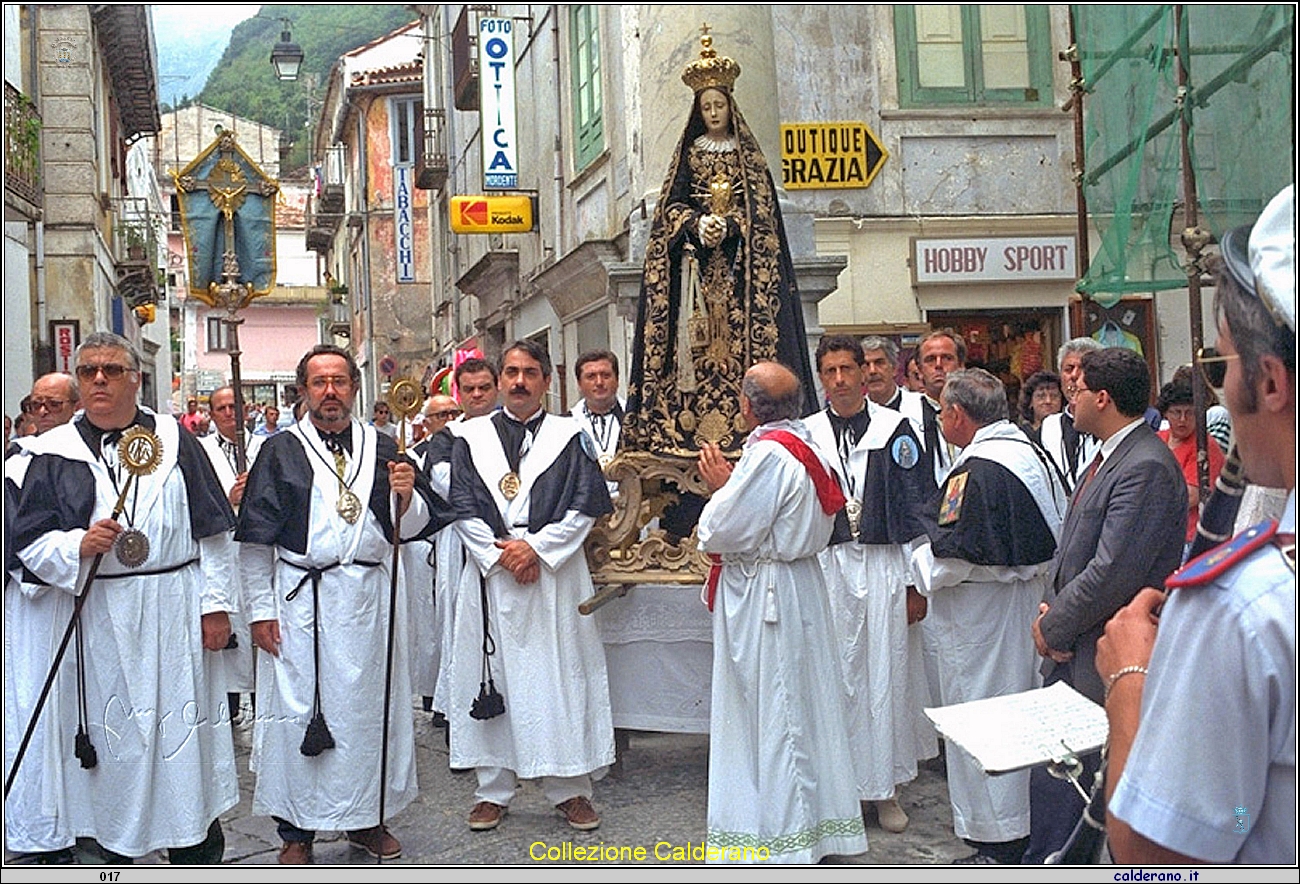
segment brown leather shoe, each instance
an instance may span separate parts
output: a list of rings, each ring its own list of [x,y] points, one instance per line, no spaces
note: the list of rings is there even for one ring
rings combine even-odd
[[[601,820],[589,800],[583,796],[576,796],[557,805],[557,809],[566,819],[571,828],[581,831],[593,830],[599,827]]]
[[[383,825],[347,832],[347,839],[350,844],[366,851],[370,856],[385,860],[400,858],[402,849],[400,843]]]
[[[487,831],[497,827],[507,812],[507,807],[485,801],[481,801],[474,805],[468,818],[469,828],[473,831]]]
[[[291,865],[308,864],[314,864],[312,842],[296,841],[284,841],[279,852],[278,859],[279,864]]]

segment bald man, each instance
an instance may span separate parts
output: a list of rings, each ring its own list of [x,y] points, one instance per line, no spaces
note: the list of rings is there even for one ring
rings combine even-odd
[[[437,394],[430,397],[424,409],[426,435],[432,435],[440,431],[463,413],[461,408],[453,397],[441,394]]]
[[[50,373],[41,377],[33,384],[30,400],[30,414],[34,418],[37,435],[66,423],[72,419],[80,404],[78,388],[72,375],[63,373]]]
[[[735,471],[716,446],[706,445],[700,453],[699,471],[713,492],[698,521],[699,548],[718,557],[707,587],[714,623],[707,861],[813,863],[825,856],[860,854],[868,849],[856,788],[843,685],[836,653],[838,645],[818,553],[826,548],[845,499],[833,472],[799,418],[804,403],[800,384],[789,368],[766,361],[749,369],[742,383],[740,413],[750,433]]]

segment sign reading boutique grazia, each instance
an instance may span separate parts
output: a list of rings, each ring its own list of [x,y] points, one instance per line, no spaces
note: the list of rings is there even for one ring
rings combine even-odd
[[[941,239],[912,239],[912,266],[914,279],[917,284],[1062,280],[1074,281],[1077,277],[1075,237],[1070,236],[1021,236],[1015,237]]]
[[[478,39],[483,186],[485,190],[509,190],[518,188],[515,89],[515,64],[512,35],[512,20],[502,18],[484,18],[479,21]]]

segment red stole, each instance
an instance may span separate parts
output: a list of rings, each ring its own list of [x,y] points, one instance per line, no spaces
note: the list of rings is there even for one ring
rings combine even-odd
[[[846,499],[835,476],[825,468],[820,459],[804,441],[794,434],[785,430],[773,430],[761,436],[758,441],[770,440],[780,444],[803,465],[814,485],[820,505],[826,515],[834,515],[846,505]],[[705,601],[709,611],[713,610],[717,587],[722,567],[721,557],[717,554],[709,554],[711,565],[705,589]]]

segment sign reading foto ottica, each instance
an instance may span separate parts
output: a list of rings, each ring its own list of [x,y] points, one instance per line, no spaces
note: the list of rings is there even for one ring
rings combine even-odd
[[[864,188],[868,186],[883,164],[888,154],[864,122],[844,122],[840,123],[803,123],[781,125],[783,186],[788,190],[801,189]]]
[[[478,36],[483,187],[487,190],[509,190],[518,188],[515,88],[515,62],[512,35],[512,20],[503,18],[484,18],[479,21]]]
[[[460,234],[515,233],[532,231],[535,221],[535,197],[524,195],[480,195],[476,196],[453,196],[450,201],[450,225],[453,232]]]

